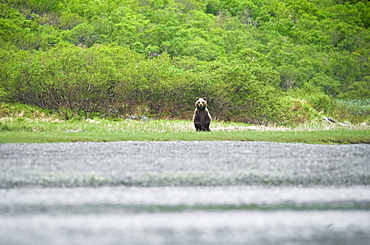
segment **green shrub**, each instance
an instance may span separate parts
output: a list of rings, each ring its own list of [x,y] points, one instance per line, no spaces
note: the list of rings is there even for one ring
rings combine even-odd
[[[294,125],[295,124],[304,123],[317,117],[318,115],[317,111],[306,101],[301,99],[292,98],[291,96],[286,96],[281,98],[279,102],[280,106],[281,120],[282,124]]]
[[[330,97],[324,93],[323,89],[318,87],[313,86],[311,83],[304,83],[302,87],[301,88],[291,89],[286,93],[294,98],[296,98],[301,99],[306,101],[306,103],[310,104],[313,108],[319,112],[323,112],[326,113],[330,112],[332,106]]]

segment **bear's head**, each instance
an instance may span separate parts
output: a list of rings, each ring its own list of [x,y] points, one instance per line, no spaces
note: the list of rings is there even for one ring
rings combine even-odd
[[[207,106],[207,101],[205,97],[203,98],[196,98],[195,107],[198,109],[205,109]]]

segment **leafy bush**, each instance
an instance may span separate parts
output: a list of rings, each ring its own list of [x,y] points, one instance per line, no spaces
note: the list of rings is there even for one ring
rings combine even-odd
[[[278,77],[276,73],[271,70],[252,63],[248,64],[238,63],[231,63],[226,65],[222,63],[213,71],[214,76],[216,81],[214,83],[216,87],[215,93],[213,96],[218,99],[215,102],[216,109],[219,112],[218,117],[230,120],[258,123],[264,123],[276,121],[277,100],[279,96],[279,90],[276,85],[278,82]]]
[[[281,122],[284,124],[292,125],[302,123],[304,123],[317,117],[318,115],[317,111],[308,103],[305,100],[292,98],[291,96],[286,96],[281,98],[279,102],[281,115]]]
[[[313,86],[311,83],[304,83],[302,87],[301,88],[293,89],[289,90],[288,93],[291,97],[302,99],[306,101],[306,103],[308,103],[316,110],[320,112],[326,112],[326,113],[330,112],[331,108],[331,100],[329,96],[325,94],[321,88]]]

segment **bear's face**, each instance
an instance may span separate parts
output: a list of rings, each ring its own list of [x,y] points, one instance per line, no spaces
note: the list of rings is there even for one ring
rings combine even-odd
[[[207,106],[207,102],[205,97],[203,98],[197,98],[195,104],[196,108],[201,109],[205,109]]]

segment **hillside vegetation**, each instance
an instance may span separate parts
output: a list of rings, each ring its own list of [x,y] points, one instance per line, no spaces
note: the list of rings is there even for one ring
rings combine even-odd
[[[296,124],[324,115],[357,123],[364,122],[370,123],[370,5],[369,1],[322,0],[102,0],[0,0],[0,102],[15,102],[33,105],[62,113],[66,119],[74,117],[125,117],[129,115],[144,115],[157,118],[191,118],[195,97],[208,97],[211,114],[221,120],[260,123]]]

